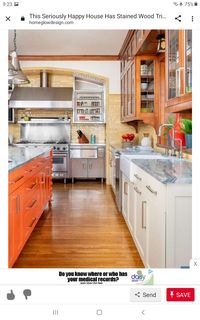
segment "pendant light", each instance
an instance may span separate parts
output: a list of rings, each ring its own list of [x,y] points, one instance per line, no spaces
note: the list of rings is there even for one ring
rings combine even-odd
[[[158,40],[157,52],[160,53],[165,52],[165,46],[166,48],[165,39],[165,35],[164,33],[160,33],[157,37],[156,39]]]
[[[12,64],[10,60],[8,62],[8,80],[11,80],[16,74],[17,76],[17,72]]]
[[[20,64],[18,58],[17,53],[16,36],[16,30],[14,30],[14,39],[13,37],[14,50],[9,53],[10,59],[11,57],[11,63],[9,60],[9,64],[10,80],[14,85],[25,84],[30,83],[30,82],[24,73],[22,72]],[[13,66],[14,70],[12,68]],[[16,73],[16,74],[13,73],[17,72]],[[9,78],[9,75],[8,76]]]

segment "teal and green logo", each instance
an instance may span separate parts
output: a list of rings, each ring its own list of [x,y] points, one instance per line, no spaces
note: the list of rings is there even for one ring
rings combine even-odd
[[[145,270],[138,270],[135,274],[131,275],[131,278],[132,282],[142,285],[153,285],[154,283],[154,277],[153,270],[149,269]]]

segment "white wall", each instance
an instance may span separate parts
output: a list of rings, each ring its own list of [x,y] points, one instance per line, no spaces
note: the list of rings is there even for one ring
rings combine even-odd
[[[109,93],[112,94],[119,94],[120,92],[120,62],[118,61],[21,61],[20,63],[22,67],[29,67],[27,68],[34,67],[53,67],[78,70],[79,71],[84,71],[100,75],[109,78]]]

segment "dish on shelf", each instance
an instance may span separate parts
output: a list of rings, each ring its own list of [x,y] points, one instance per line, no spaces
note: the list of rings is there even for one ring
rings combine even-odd
[[[146,90],[148,87],[148,83],[146,82],[142,82],[141,84],[141,88],[142,90]]]

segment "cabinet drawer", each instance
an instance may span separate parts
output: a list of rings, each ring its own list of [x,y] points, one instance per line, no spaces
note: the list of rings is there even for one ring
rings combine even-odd
[[[12,172],[9,173],[9,194],[16,190],[18,188],[28,179],[38,171],[39,169],[37,165],[37,161],[34,161],[34,160],[29,163],[28,163],[17,169]]]
[[[25,181],[27,177],[26,175],[26,171],[25,170],[26,166],[22,166],[24,167],[17,169],[9,174],[9,194],[11,193],[21,186]]]
[[[32,199],[30,199],[30,201],[24,204],[24,227],[32,228],[35,224],[37,220],[37,217],[39,213],[40,207],[40,203],[39,190],[40,189],[36,190],[34,194],[32,195]]]
[[[132,164],[132,181],[130,181],[134,183],[134,185],[139,184],[143,184],[144,180],[144,177],[143,170],[142,170],[137,166],[134,164]]]
[[[33,176],[25,182],[23,188],[24,186],[24,203],[25,203],[29,202],[36,190],[38,191],[39,187],[38,175],[35,175]]]
[[[149,174],[145,173],[145,180],[144,187],[144,191],[146,195],[149,199],[160,201],[164,199],[165,194],[166,186],[151,176]]]

